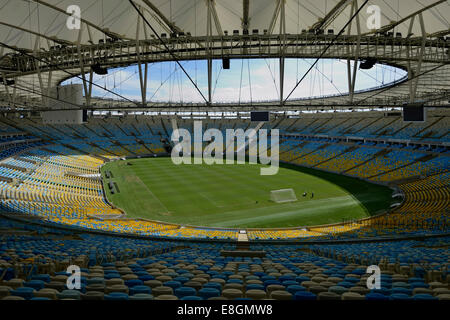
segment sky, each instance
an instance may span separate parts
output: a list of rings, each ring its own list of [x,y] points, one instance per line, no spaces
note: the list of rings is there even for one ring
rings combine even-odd
[[[234,103],[254,101],[280,100],[279,59],[230,59],[230,70],[222,69],[222,60],[214,60],[212,79],[213,102]],[[205,101],[176,62],[158,62],[148,64],[147,103],[156,102],[167,102],[200,103]],[[322,59],[314,67],[295,90],[291,94],[289,99],[296,99],[348,93],[348,87],[347,64],[346,60],[330,59]],[[142,101],[141,95],[138,66],[134,65],[123,68],[110,69],[107,76],[94,75],[93,82],[131,100]],[[363,90],[380,86],[399,80],[406,75],[406,71],[389,66],[378,64],[369,70],[357,70],[355,90]],[[285,59],[284,98],[291,92],[316,59]],[[208,96],[207,73],[207,60],[198,61],[180,61],[183,67],[196,84],[206,99]],[[94,86],[92,96],[119,99],[115,95]],[[66,80],[63,84],[81,83],[80,78]]]

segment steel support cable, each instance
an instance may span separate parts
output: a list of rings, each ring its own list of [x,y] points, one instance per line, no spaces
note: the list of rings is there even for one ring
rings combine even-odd
[[[276,80],[269,63],[268,63],[266,58],[264,58],[265,63],[269,70],[274,84],[277,95],[279,96],[279,92],[278,88],[276,84]],[[298,62],[298,59],[297,60]]]
[[[345,30],[347,27],[359,13],[362,9],[368,2],[370,0],[365,0],[364,2],[341,29],[338,34],[334,37],[330,43],[323,51],[313,64],[296,84],[295,86],[288,95],[285,99],[282,104],[285,104],[286,102],[292,94],[309,73],[314,67],[317,63],[325,54],[328,50],[341,35]]]
[[[209,105],[208,101],[203,94],[196,84],[185,69],[181,64],[176,56],[172,51],[162,39],[153,27],[148,21],[146,17],[144,15],[138,8],[135,3],[131,0],[129,0],[129,1],[141,17],[146,24],[147,24],[158,39],[169,53],[182,70],[197,90],[207,105]]]
[[[318,71],[323,77],[324,78],[328,80],[337,91],[340,94],[342,94],[338,88],[336,86],[332,80],[333,79],[328,78],[325,73],[320,71],[319,69]],[[301,59],[305,62],[309,64],[311,64],[306,60],[308,59]],[[332,70],[331,72],[331,76],[332,76],[333,72]]]
[[[2,46],[9,49],[14,51],[19,52],[23,55],[38,61],[44,63],[48,66],[54,67],[59,70],[79,79],[83,81],[82,77],[76,74],[70,72],[64,69],[59,67],[55,64],[51,64],[44,60],[36,57],[30,54],[23,52],[17,48],[13,47],[2,42],[0,42],[0,46]],[[85,81],[90,84],[110,93],[122,99],[137,105],[139,104],[123,96],[112,91],[97,84],[92,81],[86,79]]]

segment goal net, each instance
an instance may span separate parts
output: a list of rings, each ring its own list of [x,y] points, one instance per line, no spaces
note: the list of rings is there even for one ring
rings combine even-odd
[[[297,200],[294,190],[290,188],[291,189],[286,189],[274,190],[270,191],[270,200],[277,203],[291,202]]]

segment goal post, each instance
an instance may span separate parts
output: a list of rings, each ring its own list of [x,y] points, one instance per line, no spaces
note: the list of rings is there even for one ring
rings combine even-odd
[[[277,203],[281,203],[297,201],[297,198],[293,189],[290,188],[288,189],[271,190],[270,193],[270,200]]]

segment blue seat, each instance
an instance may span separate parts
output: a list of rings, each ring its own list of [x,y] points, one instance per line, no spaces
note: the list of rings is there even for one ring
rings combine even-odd
[[[263,276],[262,277],[261,275],[260,280],[264,282],[270,280],[275,280],[277,279],[273,276],[265,275]]]
[[[342,281],[338,283],[337,282],[337,286],[345,287],[346,288],[350,288],[354,286],[354,283],[347,281]]]
[[[390,300],[412,300],[412,297],[406,294],[400,293],[393,293],[395,294],[391,294],[389,297]]]
[[[173,278],[178,276],[179,275],[175,272],[168,272],[164,274],[167,276],[169,276]]]
[[[296,292],[301,291],[306,291],[306,288],[302,286],[298,285],[291,285],[287,287],[286,290],[287,291],[292,294],[295,295]]]
[[[30,287],[20,287],[18,288],[10,291],[10,295],[13,296],[18,296],[28,300],[34,297],[34,289]]]
[[[222,288],[221,284],[217,282],[209,282],[204,285],[203,284],[203,288],[214,288],[220,291],[221,293]]]
[[[141,280],[143,282],[150,280],[154,280],[155,278],[154,276],[147,274],[148,275],[143,275],[139,276],[139,280]]]
[[[104,299],[107,300],[129,300],[129,298],[128,294],[119,292],[113,292],[109,294],[104,296]]]
[[[229,283],[233,283],[242,284],[243,282],[242,280],[238,279],[230,279],[226,282]]]
[[[15,270],[12,268],[2,269],[0,268],[1,275],[2,274],[4,274],[3,279],[3,281],[9,281],[11,279],[15,278]],[[2,259],[9,260],[7,259],[11,257],[3,257]]]
[[[392,288],[410,288],[410,284],[406,282],[393,282],[392,284]]]
[[[103,268],[110,267],[115,267],[115,264],[113,263],[103,263],[102,266]]]
[[[35,280],[39,280],[43,281],[47,283],[51,281],[51,279],[49,274],[38,274],[40,275],[35,275],[30,279]]]
[[[277,280],[268,280],[264,281],[264,287],[266,287],[273,284],[279,284],[281,283]]]
[[[288,275],[283,275],[279,277],[278,280],[282,282],[285,281],[294,280],[295,278],[294,276]]]
[[[179,268],[179,269],[174,270],[179,274],[181,275],[181,274],[185,273],[189,273],[189,270]]]
[[[174,292],[175,296],[176,296],[181,299],[182,298],[188,296],[194,296],[196,295],[196,291],[194,288],[190,287],[178,287],[180,288],[176,288]]]
[[[424,282],[424,280],[425,279],[416,277],[412,277],[408,279],[409,284],[410,283],[419,282]]]
[[[87,285],[96,284],[103,284],[105,283],[104,278],[100,278],[94,277],[96,278],[87,279],[86,282]]]
[[[414,267],[414,276],[418,278],[422,278],[423,279],[424,275],[425,277],[426,272],[424,268],[420,267],[416,267],[415,269]]]
[[[179,276],[175,278],[172,280],[177,281],[183,284],[188,281],[189,281],[189,278],[181,276]]]
[[[411,290],[412,289],[419,288],[429,288],[429,285],[427,283],[421,282],[414,282],[410,283]]]
[[[286,287],[287,287],[291,285],[298,285],[298,282],[297,282],[293,280],[284,280],[286,281],[282,281],[281,285],[282,285]]]
[[[208,274],[212,277],[210,278],[214,278],[214,276],[219,274],[219,273],[218,271],[210,270],[211,271],[207,271],[206,274]]]
[[[246,286],[246,290],[265,290],[265,289],[264,285],[260,284],[249,284],[247,285]]]
[[[205,265],[201,265],[197,267],[197,270],[200,270],[205,272],[209,270],[210,267]]]
[[[29,300],[39,300],[37,301],[51,300],[50,298],[44,297],[34,297]]]
[[[372,288],[371,293],[377,293],[387,296],[391,295],[391,290],[389,289],[383,288],[379,288],[381,289],[373,289]]]
[[[136,279],[133,279],[129,280],[125,280],[124,283],[127,287],[131,288],[135,286],[139,286],[143,284],[142,280]]]
[[[204,300],[201,297],[197,296],[185,296],[181,298],[179,299],[181,300]]]
[[[150,294],[143,293],[139,293],[131,296],[129,296],[129,300],[153,300],[153,296]]]
[[[407,288],[399,287],[395,287],[397,288],[392,288],[391,292],[393,293],[391,294],[402,293],[400,294],[405,294],[409,296],[412,295],[412,290]]]
[[[354,269],[352,272],[352,274],[363,275],[366,273],[366,270],[365,270],[361,268],[357,269]]]
[[[204,299],[207,299],[212,297],[216,297],[220,296],[220,292],[218,289],[214,288],[203,288],[198,291],[198,295]]]
[[[81,284],[86,285],[87,285],[87,280],[88,280],[85,276],[81,276],[80,279]]]
[[[80,300],[81,298],[81,292],[77,290],[64,290],[58,294],[58,298],[61,299],[71,299]]]
[[[354,285],[355,283],[360,281],[360,279],[352,277],[347,276],[344,278],[344,282],[349,282],[353,284]]]
[[[226,277],[227,278],[231,275],[232,275],[235,273],[231,271],[224,271],[220,274]]]
[[[372,293],[372,292],[365,295],[366,300],[371,300],[384,301],[389,300],[389,297],[384,295],[380,293]]]
[[[162,284],[165,286],[170,287],[175,290],[175,289],[180,287],[182,286],[181,282],[172,280],[171,281],[167,281]]]
[[[295,282],[296,281],[300,284],[305,281],[310,281],[310,278],[306,276],[298,276],[295,278]]]
[[[129,289],[129,293],[130,295],[141,294],[151,294],[151,288],[147,286],[143,285],[138,285],[134,286]]]
[[[417,294],[413,296],[413,300],[438,300],[438,298],[433,296],[429,294]]]
[[[42,280],[31,280],[29,281],[24,283],[23,286],[25,287],[29,287],[35,289],[37,291],[38,291],[44,288],[45,284],[46,283]]]
[[[183,277],[190,279],[194,278],[195,276],[194,274],[190,273],[183,273],[178,276]]]
[[[310,292],[306,291],[297,291],[294,295],[294,300],[316,300],[316,295]]]

